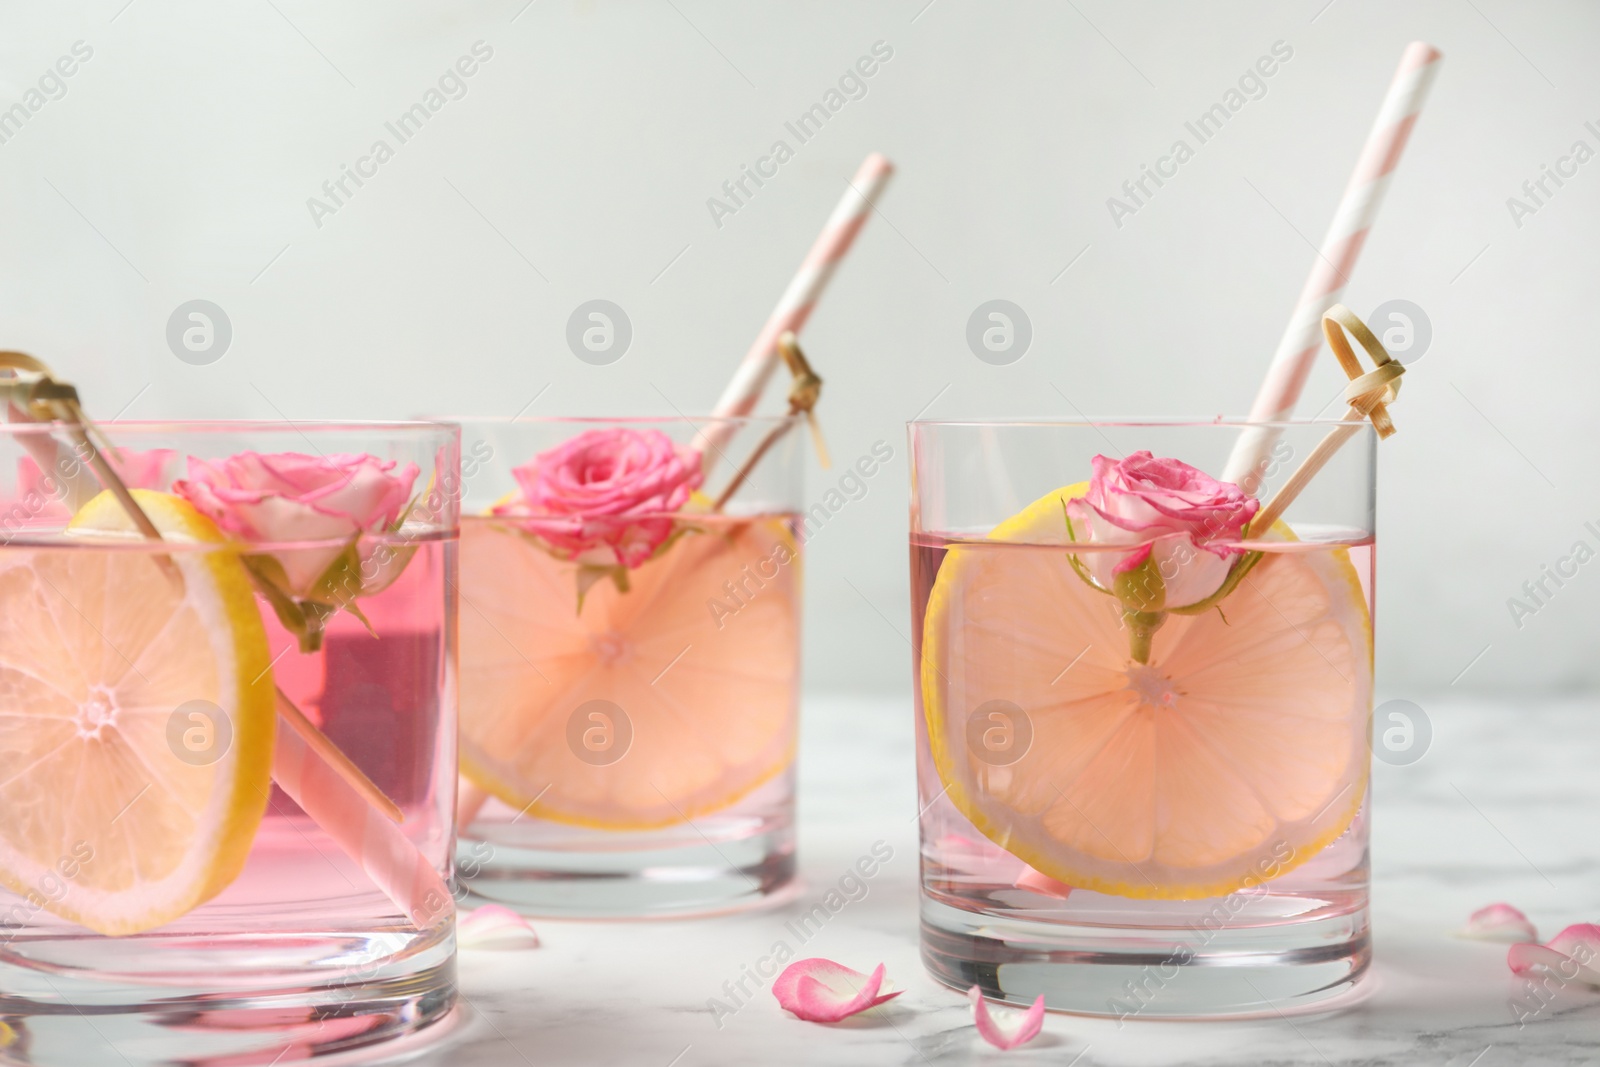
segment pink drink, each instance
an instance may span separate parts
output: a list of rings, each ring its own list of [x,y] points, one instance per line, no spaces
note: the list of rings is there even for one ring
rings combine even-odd
[[[463,760],[473,778],[497,786],[498,792],[463,834],[461,872],[475,893],[514,904],[523,902],[491,873],[518,863],[570,870],[632,862],[635,854],[654,854],[653,866],[681,863],[723,873],[675,884],[670,895],[673,910],[718,908],[720,896],[787,881],[793,871],[793,770],[798,706],[800,561],[797,516],[695,516],[695,532],[631,575],[627,594],[602,581],[587,591],[581,614],[575,604],[576,564],[556,559],[491,518],[463,519],[463,702],[474,722],[463,745]],[[664,907],[664,889],[613,878],[573,895],[573,909],[657,910]],[[540,906],[554,910],[549,881],[540,881]]]
[[[1290,872],[1229,893],[1174,900],[1151,900],[1062,886],[1028,885],[1029,865],[990,839],[961,814],[941,790],[943,784],[930,759],[918,685],[919,778],[925,807],[921,819],[925,928],[930,966],[949,935],[937,930],[940,917],[955,912],[988,916],[1019,931],[1011,943],[1027,943],[1026,930],[1047,931],[1051,942],[1068,939],[1079,953],[1092,954],[1114,938],[1138,937],[1157,955],[1150,972],[1124,965],[1132,990],[1115,982],[1098,1003],[1079,1005],[1076,1010],[1105,1014],[1184,1014],[1187,990],[1183,981],[1162,979],[1160,965],[1168,956],[1181,959],[1184,951],[1223,951],[1242,944],[1257,960],[1280,953],[1290,958],[1312,929],[1320,941],[1359,942],[1359,967],[1369,958],[1366,910],[1369,874],[1365,804],[1344,832]],[[912,539],[913,620],[923,620],[939,567],[954,540],[923,534]],[[1348,550],[1364,593],[1371,595],[1374,553],[1370,539],[1363,543],[1324,542],[1282,546],[1275,554],[1328,554]],[[967,552],[1062,554],[1059,546],[965,544]],[[1326,966],[1330,982],[1346,976],[1352,963],[1343,957]],[[1242,970],[1268,997],[1271,975]],[[1162,707],[1157,714],[1183,714],[1184,698],[1180,695],[1174,705]],[[1351,697],[1358,686],[1370,693],[1370,677],[1350,679]],[[1366,791],[1364,764],[1361,779],[1348,784],[1363,798]],[[1234,993],[1243,1001],[1252,995],[1241,978]],[[917,662],[921,662],[923,634],[919,625],[915,637]],[[1078,650],[1065,650],[1056,669],[1066,667]],[[935,971],[949,982],[966,981],[963,975]],[[1367,715],[1363,710],[1353,729],[1365,732]]]
[[[605,449],[624,441],[686,451],[697,427],[675,420],[525,420],[470,422],[463,428],[470,452],[483,458],[470,487],[461,543],[462,798],[457,875],[474,896],[542,916],[647,917],[713,913],[758,903],[791,884],[794,873],[794,761],[797,728],[802,534],[797,495],[802,438],[794,420],[736,419],[705,485],[683,493],[677,510],[635,509],[620,517],[592,516],[551,531],[549,513],[531,507],[511,472],[595,445],[603,457],[562,473],[573,485],[592,475],[614,493]],[[776,430],[777,435],[720,511],[715,499],[753,448]],[[583,542],[582,529],[646,545],[626,563],[597,536]]]
[[[912,428],[920,479],[910,546],[921,840],[923,956],[932,974],[943,982],[1023,1004],[1043,993],[1050,1008],[1122,1018],[1239,1014],[1318,1003],[1354,987],[1370,963],[1367,856],[1374,547],[1360,454],[1350,457],[1348,503],[1335,491],[1258,538],[1208,541],[1227,573],[1248,559],[1238,578],[1188,600],[1132,608],[1139,586],[1120,593],[1093,579],[1129,556],[1136,541],[1096,545],[1071,520],[1065,505],[1084,493],[1068,440],[1101,455],[1109,435],[1156,439],[1167,455],[1207,458],[1231,442],[1233,426],[928,425]],[[1025,493],[997,478],[996,441],[1036,480]],[[1296,426],[1284,458],[1320,439],[1326,428]]]
[[[315,650],[306,650],[246,575],[242,557],[302,551],[319,557],[349,549],[350,541],[215,547],[169,532],[159,546],[138,537],[59,530],[65,508],[35,509],[52,524],[16,529],[0,548],[0,596],[10,648],[0,659],[0,713],[59,714],[78,745],[95,746],[101,771],[66,788],[61,778],[0,773],[0,812],[12,827],[25,818],[69,818],[73,831],[52,876],[29,880],[22,893],[0,892],[0,1013],[39,1062],[116,1062],[102,1037],[139,1062],[164,1062],[205,1049],[208,1055],[297,1059],[388,1041],[440,1019],[454,1003],[454,925],[449,892],[422,926],[379,887],[347,837],[309,817],[277,786],[272,737],[294,736],[269,702],[273,684],[401,811],[398,832],[423,865],[448,878],[455,780],[454,502],[428,496],[423,481],[401,532],[361,535],[359,554],[404,563],[390,584],[372,583],[350,607],[330,614]],[[154,822],[153,798],[198,787],[198,769],[232,767],[248,810],[226,847],[242,850],[242,867],[222,862],[208,898],[169,919],[112,937],[89,928],[123,895],[164,906],[151,881],[165,874],[155,846],[185,838],[188,825]],[[455,462],[451,430],[421,427],[419,456]],[[44,703],[17,686],[19,658],[39,665],[54,695]],[[174,495],[142,496],[159,525],[195,511]],[[240,682],[269,696],[246,717],[225,708]],[[202,433],[163,427],[184,452],[218,446]],[[218,682],[234,649],[258,676]],[[197,794],[196,819],[222,819],[219,802]],[[36,633],[19,646],[15,620],[37,618]],[[18,830],[7,848],[39,853]],[[80,1013],[91,1009],[104,1020],[87,1028]],[[137,431],[112,426],[113,437],[140,439]],[[141,1028],[138,1046],[123,1045],[134,1025]]]
[[[268,610],[263,613],[276,666],[272,670],[280,687],[404,814],[404,832],[440,871],[448,870],[455,739],[450,713],[455,699],[448,685],[453,625],[445,583],[446,555],[456,553],[455,544],[441,540],[420,543],[391,540],[396,546],[417,545],[401,579],[361,604],[372,632],[346,612],[331,618],[321,650],[304,654]],[[253,917],[255,931],[271,930],[300,908],[328,909],[392,939],[396,926],[408,925],[396,905],[276,786],[245,875],[204,909],[238,903],[241,917]],[[436,931],[406,934],[406,952],[427,941],[449,946]],[[266,900],[279,902],[263,914],[249,908]]]

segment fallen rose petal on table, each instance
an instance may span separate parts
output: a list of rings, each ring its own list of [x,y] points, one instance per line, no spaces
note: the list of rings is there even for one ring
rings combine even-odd
[[[975,1025],[980,1035],[991,1045],[1002,1050],[1011,1050],[1032,1040],[1041,1032],[1045,1011],[1044,997],[1040,994],[1026,1011],[1006,1009],[998,1021],[991,1013],[979,987],[975,985],[968,990],[967,995],[972,1007]]]
[[[538,948],[541,942],[529,921],[508,907],[488,903],[459,918],[457,924],[458,947],[462,949],[505,950]]]
[[[1513,972],[1525,976],[1540,968],[1565,981],[1577,981],[1600,988],[1600,926],[1593,924],[1576,924],[1567,927],[1545,944],[1527,943],[1515,944],[1508,951],[1507,962]]]
[[[894,998],[903,991],[890,991],[884,976],[884,964],[879,964],[869,976],[830,960],[819,958],[808,958],[789,965],[774,982],[771,990],[781,1006],[803,1020],[818,1022],[836,1022]]]
[[[1506,903],[1494,903],[1472,913],[1466,926],[1457,932],[1457,936],[1469,939],[1510,942],[1537,942],[1538,938],[1535,926],[1520,910]]]

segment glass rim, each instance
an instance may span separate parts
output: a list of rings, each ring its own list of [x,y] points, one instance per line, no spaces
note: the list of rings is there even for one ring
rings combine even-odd
[[[1370,421],[1366,419],[1314,418],[1297,418],[1266,420],[1251,419],[1247,416],[1084,416],[1068,419],[1025,418],[1005,419],[909,419],[905,424],[908,429],[924,427],[1021,428],[1029,427],[1058,428],[1080,427],[1085,428],[1197,428],[1212,427],[1238,429],[1287,429],[1309,427],[1327,428],[1361,426],[1371,431]]]
[[[436,420],[357,420],[205,419],[193,420],[169,419],[163,420],[91,420],[94,427],[104,431],[128,431],[134,433],[181,433],[328,432],[405,434],[457,429],[451,422]],[[0,421],[0,432],[23,436],[36,434],[53,435],[77,424],[58,420],[47,422],[18,421],[12,422]]]
[[[618,416],[614,417],[593,415],[572,416],[558,415],[477,416],[455,415],[422,416],[423,421],[460,425],[528,425],[569,424],[602,426],[611,425],[650,425],[685,422],[697,427],[706,424],[727,424],[739,426],[763,426],[774,427],[803,420],[803,413],[763,415],[723,415],[692,413],[681,414],[654,416]]]

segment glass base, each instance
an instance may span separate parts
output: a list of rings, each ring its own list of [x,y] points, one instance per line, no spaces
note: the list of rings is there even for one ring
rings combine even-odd
[[[1342,915],[1291,923],[1220,929],[1130,927],[1046,922],[971,913],[925,898],[922,903],[922,957],[933,978],[962,992],[977,984],[988,998],[1026,1006],[1043,994],[1048,1010],[1121,1019],[1236,1018],[1331,1010],[1358,996],[1371,961],[1370,930],[1365,906]]]
[[[532,849],[472,836],[483,826],[477,823],[457,840],[457,881],[468,894],[463,907],[495,902],[532,917],[579,919],[642,919],[695,917],[741,911],[786,900],[795,882],[796,866],[793,831],[787,826],[732,840],[684,842],[668,847],[609,850]]]
[[[137,1067],[223,1063],[357,1062],[390,1054],[448,1015],[457,1000],[453,930],[448,927],[424,932],[409,928],[367,933],[238,934],[217,936],[141,935],[113,939],[96,936],[16,936],[0,949],[0,1064],[117,1063]]]

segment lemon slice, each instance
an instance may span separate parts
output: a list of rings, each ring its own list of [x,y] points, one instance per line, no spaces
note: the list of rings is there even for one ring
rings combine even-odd
[[[1346,829],[1366,795],[1372,670],[1371,631],[1365,596],[1345,548],[1269,553],[1222,603],[1223,614],[1171,615],[1154,636],[1149,664],[1133,662],[1116,599],[1087,587],[1056,543],[1067,540],[1061,503],[1086,491],[1082,483],[1050,493],[993,530],[988,539],[1022,545],[954,545],[944,557],[925,610],[921,666],[922,701],[933,761],[953,805],[986,836],[1039,871],[1069,885],[1126,897],[1185,899],[1220,895],[1276,877],[1307,861]],[[1007,763],[975,747],[997,706],[1021,708],[1032,740],[1019,758]],[[1295,539],[1280,522],[1270,536]]]
[[[502,522],[472,517],[461,524],[461,765],[467,778],[517,811],[548,820],[606,830],[641,830],[675,825],[733,804],[789,767],[794,753],[800,551],[787,520],[763,518],[685,532],[661,554],[628,574],[628,593],[603,579],[590,588],[578,613],[574,565],[556,559]],[[736,583],[744,595],[735,601],[728,591]]]
[[[109,936],[136,933],[169,923],[221,892],[242,870],[268,799],[274,730],[274,699],[267,641],[247,573],[232,551],[179,548],[163,557],[147,550],[113,495],[103,492],[84,506],[67,528],[82,542],[61,547],[0,550],[0,812],[0,881],[32,904]],[[175,495],[135,489],[133,495],[163,535],[175,544],[224,540],[212,523]]]

